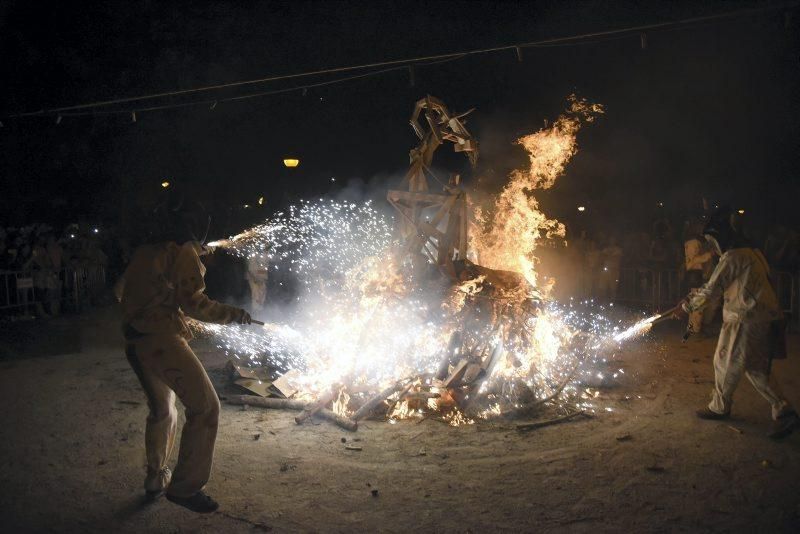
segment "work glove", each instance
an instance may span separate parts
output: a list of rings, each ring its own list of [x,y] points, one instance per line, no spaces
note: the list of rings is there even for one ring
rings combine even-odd
[[[682,300],[678,303],[674,309],[672,316],[674,319],[683,320],[688,319],[689,312],[688,307],[688,298]]]
[[[252,320],[250,314],[243,309],[239,309],[235,321],[239,324],[251,324]]]

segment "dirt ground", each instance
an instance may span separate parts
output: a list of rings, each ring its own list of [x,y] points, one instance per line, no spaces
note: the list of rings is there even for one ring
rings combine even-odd
[[[597,417],[519,434],[514,423],[483,423],[453,428],[436,421],[364,424],[353,434],[325,422],[297,426],[291,413],[223,405],[214,469],[207,491],[222,503],[219,512],[198,516],[162,499],[150,504],[143,500],[145,399],[121,349],[113,307],[42,323],[0,324],[0,396],[3,437],[0,441],[2,530],[6,532],[274,532],[721,531],[798,531],[800,527],[800,432],[777,444],[766,438],[770,409],[745,380],[738,390],[731,422],[697,421],[693,411],[706,403],[711,385],[713,338],[681,344],[678,327],[667,325],[647,339],[631,343],[613,358],[625,372],[623,382],[601,393]],[[790,338],[790,359],[776,364],[776,373],[791,402],[800,406],[800,339]],[[224,385],[224,357],[203,341],[195,347],[217,384]],[[362,447],[362,451],[346,450],[341,438]]]

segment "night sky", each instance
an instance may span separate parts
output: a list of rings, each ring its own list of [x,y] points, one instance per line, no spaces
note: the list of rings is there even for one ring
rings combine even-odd
[[[638,35],[578,45],[525,49],[522,64],[511,51],[418,67],[412,88],[407,70],[307,91],[218,104],[140,113],[133,124],[130,114],[65,117],[8,118],[13,113],[311,70],[474,49],[679,19],[758,6],[765,2],[329,2],[194,3],[190,6],[154,1],[55,4],[20,0],[1,4],[2,80],[0,107],[3,193],[0,197],[0,225],[42,221],[61,223],[80,220],[125,226],[156,199],[163,179],[194,189],[215,210],[215,233],[227,232],[294,199],[328,194],[354,182],[375,196],[402,176],[416,139],[407,121],[415,101],[428,93],[443,99],[453,111],[477,107],[467,125],[481,143],[481,188],[497,188],[510,169],[525,162],[525,155],[512,141],[558,116],[571,92],[606,106],[606,115],[579,134],[580,151],[557,186],[541,198],[548,213],[573,223],[578,203],[589,206],[585,216],[610,229],[651,222],[662,201],[668,214],[676,218],[701,208],[701,197],[746,209],[755,226],[776,222],[799,224],[795,206],[800,188],[800,12],[780,11],[649,34],[643,50]],[[219,98],[322,81],[331,77],[317,77],[112,107],[132,111],[149,105]],[[448,153],[449,146],[437,154],[437,167],[467,170],[465,158]],[[289,173],[280,162],[288,154],[301,158],[301,167]],[[262,194],[267,200],[261,212],[241,212],[243,203],[254,204]]]

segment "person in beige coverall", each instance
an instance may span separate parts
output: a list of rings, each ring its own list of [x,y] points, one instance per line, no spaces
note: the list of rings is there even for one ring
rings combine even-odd
[[[126,355],[146,394],[150,411],[147,420],[145,439],[147,463],[146,491],[152,498],[165,491],[168,499],[197,512],[210,512],[218,507],[217,503],[202,491],[211,472],[220,405],[217,395],[204,368],[188,344],[192,337],[186,323],[186,316],[202,321],[222,324],[250,322],[250,317],[244,310],[216,302],[205,295],[204,268],[200,259],[205,250],[198,241],[188,240],[180,244],[174,240],[140,247],[134,254],[117,289],[122,308]],[[177,464],[173,476],[167,465],[175,440],[177,417],[175,402],[176,395],[185,406],[186,422],[183,428]]]
[[[729,416],[734,392],[741,378],[746,376],[757,391],[770,403],[774,424],[769,436],[777,439],[789,435],[800,423],[798,415],[782,394],[770,374],[772,358],[770,338],[774,322],[781,320],[783,315],[769,278],[769,267],[761,252],[746,245],[731,223],[731,211],[721,208],[709,221],[703,234],[720,256],[719,262],[706,284],[691,293],[681,306],[684,315],[700,311],[711,302],[723,295],[723,322],[714,357],[715,383],[710,404],[696,413],[702,419],[723,419]]]

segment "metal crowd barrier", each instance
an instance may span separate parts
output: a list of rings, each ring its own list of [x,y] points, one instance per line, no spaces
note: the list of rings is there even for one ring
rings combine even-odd
[[[64,308],[73,311],[80,311],[100,297],[106,287],[106,277],[105,268],[101,265],[67,267],[57,273],[57,280],[54,287],[47,288],[43,291],[37,291],[34,282],[34,273],[30,271],[0,271],[0,309],[4,314],[13,313],[31,314],[37,302],[43,304],[58,300]]]
[[[630,268],[621,270],[615,300],[624,303],[647,308],[652,311],[673,307],[686,293],[681,283],[678,270],[664,270],[649,268]]]
[[[645,308],[652,311],[662,310],[673,306],[686,295],[689,289],[685,284],[680,272],[676,270],[664,270],[649,268],[626,268],[620,270],[614,301],[633,306]],[[800,311],[798,307],[800,296],[798,280],[800,273],[794,274],[784,271],[773,271],[773,281],[780,305],[793,327],[800,328]],[[589,291],[583,297],[598,297]]]

